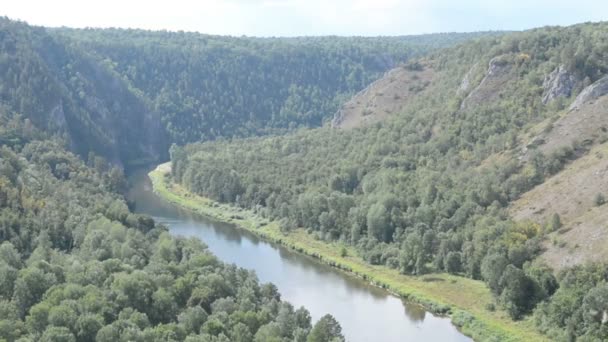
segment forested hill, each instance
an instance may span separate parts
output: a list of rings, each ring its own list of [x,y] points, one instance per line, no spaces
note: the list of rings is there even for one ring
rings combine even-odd
[[[516,320],[533,314],[539,329],[557,341],[608,339],[608,271],[605,247],[608,240],[605,223],[605,159],[608,136],[606,122],[608,93],[608,23],[591,23],[565,27],[549,27],[467,42],[405,65],[409,80],[418,80],[425,71],[425,82],[407,88],[394,78],[400,71],[393,72],[358,96],[349,106],[369,100],[368,108],[344,113],[359,118],[376,114],[375,123],[349,129],[324,128],[305,130],[283,136],[201,143],[171,149],[173,178],[197,194],[255,210],[260,215],[280,221],[285,233],[301,227],[322,240],[338,240],[354,245],[364,260],[415,275],[445,271],[485,281],[496,298],[496,307],[507,311]],[[373,111],[400,108],[389,115]],[[377,102],[388,96],[399,104]],[[407,97],[393,89],[407,89]],[[563,239],[565,233],[573,242]]]
[[[126,186],[121,169],[104,162],[100,157],[94,158],[87,165],[75,155],[63,149],[63,142],[34,127],[30,120],[0,107],[0,341],[68,341],[72,342],[157,341],[308,341],[313,342],[344,341],[339,324],[329,314],[314,324],[307,310],[282,301],[274,284],[260,284],[253,272],[223,263],[214,257],[200,240],[172,237],[164,226],[156,224],[150,217],[132,213],[119,191]]]
[[[283,132],[289,128],[319,126],[335,112],[339,104],[391,68],[413,56],[418,56],[435,49],[455,44],[480,34],[442,34],[406,37],[349,38],[333,37],[273,38],[258,38],[210,36],[193,33],[174,33],[131,30],[57,30],[58,33],[69,38],[101,58],[112,62],[114,69],[126,78],[131,85],[149,96],[167,128],[172,141],[179,143],[233,136],[239,137],[272,132]]]
[[[345,38],[335,37],[274,39],[222,37],[198,34],[109,29],[45,29],[0,17],[0,102],[13,111],[21,114],[42,130],[60,135],[78,154],[85,156],[92,151],[116,163],[133,164],[149,162],[165,158],[168,147],[173,141],[180,144],[196,141],[284,132],[298,127],[316,127],[332,116],[341,102],[389,69],[409,58],[483,34],[444,34],[388,38]]]

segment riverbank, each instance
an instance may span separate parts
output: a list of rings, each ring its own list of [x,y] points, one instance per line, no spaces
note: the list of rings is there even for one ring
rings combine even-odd
[[[353,275],[364,279],[410,301],[418,302],[423,305],[430,311],[442,314],[449,314],[454,324],[458,326],[462,332],[478,340],[523,341],[547,341],[545,337],[536,332],[530,320],[514,322],[503,311],[491,311],[486,309],[494,300],[483,282],[446,274],[435,274],[418,277],[406,276],[386,267],[370,265],[357,256],[355,251],[349,246],[316,240],[301,228],[285,236],[279,229],[278,224],[259,217],[250,211],[219,203],[190,193],[178,184],[173,184],[167,176],[170,172],[170,164],[163,164],[149,174],[156,193],[166,200],[179,206],[220,221],[230,222],[267,240],[284,245],[301,253],[309,255]],[[342,252],[344,248],[346,255]]]

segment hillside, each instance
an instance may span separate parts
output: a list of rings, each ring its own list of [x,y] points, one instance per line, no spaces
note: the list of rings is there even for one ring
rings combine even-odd
[[[434,74],[432,67],[427,65],[415,64],[417,65],[404,65],[390,70],[382,77],[372,83],[348,101],[342,105],[332,119],[331,126],[335,128],[339,128],[348,129],[367,125],[384,120],[390,115],[402,111],[407,105],[409,100],[418,93],[422,91],[432,82]]]
[[[150,217],[132,213],[123,195],[127,186],[122,167],[135,167],[165,159],[170,143],[285,132],[301,127],[317,127],[334,112],[342,98],[349,96],[399,62],[480,34],[455,34],[386,38],[341,38],[335,37],[280,39],[234,38],[193,34],[123,30],[92,30],[46,29],[0,17],[0,341],[142,341],[181,340],[196,341],[343,340],[340,325],[328,314],[314,325],[307,310],[282,301],[273,284],[260,284],[253,273],[218,261],[200,241],[173,237]]]
[[[410,275],[447,272],[484,280],[495,296],[496,306],[517,319],[533,314],[540,330],[555,340],[607,339],[602,317],[608,271],[604,264],[551,269],[574,245],[555,253],[553,246],[543,253],[558,228],[567,235],[568,225],[582,218],[594,228],[581,228],[578,239],[595,250],[602,250],[604,227],[591,221],[601,222],[600,208],[590,209],[596,192],[604,190],[603,163],[596,152],[603,148],[604,80],[608,72],[608,47],[603,43],[608,37],[608,24],[598,23],[565,27],[550,27],[496,37],[486,37],[437,52],[420,61],[420,65],[432,65],[432,78],[421,92],[410,93],[408,84],[415,78],[403,69],[394,69],[346,103],[334,127],[300,131],[284,136],[193,144],[171,149],[173,178],[195,194],[254,210],[257,214],[279,222],[285,235],[300,227],[319,240],[349,242],[369,264],[386,266]],[[573,208],[564,213],[563,229],[552,213],[566,207]],[[550,185],[576,179],[572,187]],[[586,258],[574,258],[563,266],[574,266]],[[605,262],[598,252],[587,260]],[[384,92],[393,94],[392,101],[383,102]],[[561,315],[573,317],[571,321],[560,320]],[[561,305],[565,299],[573,305]]]
[[[37,127],[61,136],[75,153],[87,158],[89,151],[127,167],[153,163],[167,158],[167,150],[171,143],[182,144],[195,141],[282,133],[302,127],[318,127],[331,117],[341,102],[399,63],[433,50],[484,34],[442,34],[419,36],[376,38],[346,38],[334,37],[270,39],[225,37],[190,33],[108,29],[46,29],[0,17],[0,102],[10,110],[24,115]]]
[[[324,316],[314,327],[306,308],[297,309],[281,299],[274,284],[260,284],[252,272],[223,263],[214,257],[200,240],[171,237],[164,226],[156,224],[152,218],[130,212],[126,202],[120,193],[126,182],[119,169],[100,162],[88,166],[75,155],[63,149],[62,142],[37,129],[27,119],[0,109],[0,245],[0,341],[159,341],[163,340],[182,341],[221,340],[226,341],[284,339],[306,340],[308,336],[319,335],[343,340],[340,327],[332,316]]]
[[[157,160],[164,154],[163,150],[167,144],[166,134],[160,124],[160,116],[150,105],[145,97],[130,90],[129,85],[116,74],[82,50],[76,49],[54,38],[44,29],[0,18],[0,103],[8,110],[21,114],[43,131],[60,136],[73,151],[86,158],[89,152],[94,152],[117,164],[143,159],[148,162]]]

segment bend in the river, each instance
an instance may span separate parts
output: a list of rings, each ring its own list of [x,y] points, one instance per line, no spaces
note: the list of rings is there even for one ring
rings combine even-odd
[[[405,302],[381,289],[372,286],[359,279],[347,275],[327,265],[322,264],[309,257],[261,240],[255,236],[226,223],[216,222],[187,212],[161,199],[153,193],[147,174],[143,171],[133,174],[130,198],[135,204],[135,210],[140,213],[148,214],[169,227],[171,234],[197,237],[206,243],[211,251],[222,260],[255,271],[261,281],[274,283],[280,291],[282,298],[290,302],[296,307],[305,306],[310,312],[314,321],[327,313],[331,313],[340,323],[347,341],[471,341],[451,324],[448,318],[434,316],[417,305]]]

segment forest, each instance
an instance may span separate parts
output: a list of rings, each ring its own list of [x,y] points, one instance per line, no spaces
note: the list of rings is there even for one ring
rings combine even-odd
[[[171,237],[164,226],[156,224],[150,217],[132,213],[121,193],[127,183],[120,169],[95,156],[86,163],[63,147],[60,139],[55,139],[33,127],[28,120],[3,108],[0,117],[0,239],[0,341],[304,341],[343,341],[340,326],[334,318],[327,315],[314,324],[306,308],[295,308],[283,300],[273,284],[260,284],[253,272],[223,263],[211,254],[200,240]]]
[[[308,38],[245,38],[213,36],[194,33],[107,29],[50,29],[32,26],[5,18],[0,19],[0,101],[12,110],[25,116],[41,129],[61,136],[74,152],[86,158],[91,151],[119,165],[139,166],[165,160],[170,144],[267,134],[279,134],[302,127],[318,127],[333,116],[339,104],[392,67],[412,57],[474,37],[499,33],[443,34],[380,38],[330,37]]]
[[[341,241],[353,245],[367,262],[396,269],[405,274],[419,275],[436,272],[447,272],[484,280],[496,298],[496,304],[508,312],[514,320],[532,314],[539,329],[555,340],[575,340],[594,341],[608,339],[608,329],[603,322],[608,302],[608,267],[604,264],[581,266],[556,273],[538,258],[547,234],[560,228],[560,217],[556,213],[548,222],[514,221],[508,214],[509,204],[524,193],[559,171],[571,160],[584,153],[587,147],[579,141],[548,154],[533,149],[522,161],[522,133],[548,120],[555,120],[563,108],[587,86],[603,77],[608,71],[608,27],[605,23],[577,25],[565,28],[550,27],[495,37],[485,37],[434,53],[423,60],[438,72],[437,79],[409,103],[406,109],[384,122],[351,130],[338,130],[329,128],[301,129],[289,135],[208,142],[171,147],[172,177],[193,192],[215,200],[254,210],[261,216],[280,221],[284,232],[302,227],[322,241]],[[508,70],[509,81],[484,100],[460,92],[464,77],[483,83],[486,69],[478,66],[490,65],[490,70]],[[547,104],[542,101],[544,76],[560,66],[567,69],[576,81],[571,93]]]
[[[238,38],[135,30],[99,30],[47,29],[0,17],[0,341],[343,341],[340,324],[328,315],[313,323],[307,310],[284,302],[273,284],[260,284],[253,272],[219,262],[199,240],[173,237],[150,217],[132,213],[123,195],[128,186],[123,169],[156,162],[167,157],[168,144],[285,132],[302,127],[318,127],[332,116],[340,102],[392,67],[414,56],[482,34],[450,34],[372,39],[335,37],[279,39]]]

